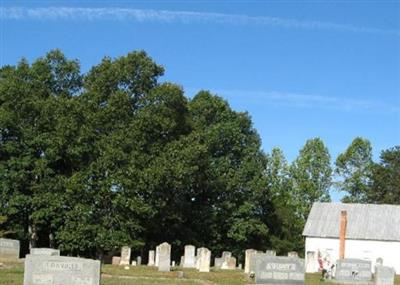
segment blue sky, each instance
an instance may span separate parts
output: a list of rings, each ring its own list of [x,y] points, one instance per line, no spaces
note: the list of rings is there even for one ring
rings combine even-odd
[[[235,110],[249,112],[262,139],[264,151],[269,152],[273,146],[281,147],[289,161],[293,161],[308,138],[321,137],[328,147],[333,159],[350,144],[353,138],[360,136],[367,138],[372,142],[376,160],[380,151],[400,143],[400,1],[310,1],[306,2],[288,1],[63,1],[1,1],[1,31],[0,64],[16,64],[22,56],[32,60],[55,48],[59,48],[70,58],[79,58],[84,72],[100,61],[103,56],[119,56],[133,50],[143,49],[158,63],[166,67],[166,73],[162,80],[179,83],[190,97],[201,89],[207,89],[225,98]]]

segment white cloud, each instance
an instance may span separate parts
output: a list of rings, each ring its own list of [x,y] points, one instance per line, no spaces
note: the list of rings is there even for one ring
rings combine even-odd
[[[392,104],[376,100],[369,99],[343,98],[339,97],[297,93],[276,91],[257,91],[235,90],[229,90],[218,89],[210,91],[231,101],[242,101],[261,106],[265,105],[274,106],[279,106],[310,109],[319,109],[345,111],[355,111],[379,113],[398,114],[400,113],[400,105]],[[189,88],[188,93],[193,94],[197,93],[199,89]]]
[[[120,8],[95,8],[73,7],[48,7],[38,8],[16,7],[2,7],[0,10],[0,18],[8,20],[19,20],[23,19],[38,20],[125,20],[140,22],[183,23],[191,23],[239,25],[250,25],[298,29],[319,30],[327,30],[348,32],[378,34],[385,35],[400,36],[400,31],[396,30],[389,30],[374,28],[340,24],[328,22],[300,20],[274,17],[261,17],[233,14],[214,13],[185,11],[160,10],[144,9]]]

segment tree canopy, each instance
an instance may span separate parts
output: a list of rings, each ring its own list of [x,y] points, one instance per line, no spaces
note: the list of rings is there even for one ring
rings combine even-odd
[[[201,91],[192,98],[187,98],[179,84],[158,81],[165,69],[156,63],[144,51],[132,52],[117,58],[105,58],[83,75],[78,61],[67,59],[60,50],[54,50],[30,64],[24,58],[15,66],[3,66],[0,70],[0,216],[4,216],[1,227],[8,235],[32,246],[58,247],[66,254],[101,257],[105,253],[129,244],[135,251],[143,251],[165,241],[171,242],[174,248],[181,248],[186,244],[205,246],[217,253],[229,249],[239,256],[247,248],[267,249],[272,247],[282,254],[292,250],[303,251],[301,232],[312,203],[318,201],[329,201],[329,191],[332,186],[332,167],[328,150],[320,138],[309,139],[293,163],[287,162],[282,151],[276,147],[269,154],[262,151],[260,139],[248,113],[234,111],[224,99],[207,91]],[[348,192],[353,201],[369,201],[399,204],[399,147],[383,151],[380,164],[372,164],[369,142],[358,137],[345,153],[336,160],[336,173],[343,176],[340,189]]]

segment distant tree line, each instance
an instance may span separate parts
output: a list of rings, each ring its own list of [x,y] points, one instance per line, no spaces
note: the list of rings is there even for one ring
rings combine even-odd
[[[312,203],[316,201],[330,201],[329,190],[333,187],[347,192],[346,202],[400,203],[400,146],[383,151],[380,163],[373,162],[370,142],[357,137],[346,151],[337,158],[336,167],[332,167],[330,153],[320,138],[308,140],[293,163],[288,164],[281,149],[275,148],[269,153],[263,153],[259,137],[247,113],[233,111],[225,100],[207,91],[201,91],[191,99],[185,97],[182,88],[175,84],[158,82],[165,70],[143,52],[133,52],[115,59],[107,57],[85,74],[81,74],[79,61],[68,59],[57,49],[29,64],[24,58],[15,66],[3,66],[0,70],[0,220],[1,234],[18,239],[31,246],[57,247],[67,254],[95,257],[129,244],[135,251],[146,250],[164,241],[172,242],[173,248],[181,248],[186,244],[209,247],[215,254],[226,249],[238,254],[247,248],[265,249],[274,248],[279,253],[303,249],[302,230]]]

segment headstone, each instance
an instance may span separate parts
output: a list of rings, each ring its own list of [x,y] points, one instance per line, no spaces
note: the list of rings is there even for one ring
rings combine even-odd
[[[120,265],[121,257],[119,256],[113,256],[112,259],[112,265]]]
[[[214,259],[214,267],[218,269],[220,269],[222,265],[223,259],[220,257],[219,259],[218,257]]]
[[[159,246],[156,247],[155,258],[155,266],[157,266],[158,268],[159,264]]]
[[[137,266],[137,261],[132,261],[131,264],[133,266]]]
[[[232,270],[236,269],[236,258],[234,257],[226,257],[223,261],[221,267],[221,269],[228,270]]]
[[[20,244],[19,240],[7,239],[0,238],[0,259],[8,259],[12,260],[19,259],[20,249]]]
[[[184,256],[181,256],[180,263],[179,265],[182,267],[184,263]]]
[[[121,256],[120,265],[128,265],[130,264],[131,254],[131,248],[127,246],[123,246],[121,250]]]
[[[395,275],[395,271],[393,268],[380,265],[377,265],[375,269],[374,284],[377,285],[394,285]]]
[[[231,270],[235,270],[236,268],[236,258],[234,257],[230,257],[228,260],[228,269]]]
[[[224,258],[222,259],[229,258],[232,256],[232,253],[228,251],[223,251],[222,254],[222,256],[220,257]]]
[[[175,267],[176,266],[176,262],[174,261],[172,261],[171,264],[172,267]]]
[[[319,269],[318,258],[317,252],[313,251],[309,251],[307,252],[306,263],[306,272],[309,273],[314,273],[318,272]]]
[[[155,259],[154,261],[155,257],[155,252],[154,250],[150,250],[149,253],[148,262],[148,266],[155,266]]]
[[[340,282],[344,282],[363,283],[368,282],[372,280],[371,266],[371,262],[366,260],[348,258],[344,259],[337,260],[335,279]]]
[[[199,261],[199,271],[202,272],[210,272],[211,255],[211,251],[209,249],[205,248],[200,248],[199,251],[198,259]]]
[[[56,249],[48,248],[31,248],[30,250],[30,254],[33,255],[41,255],[56,256],[60,256],[60,250]]]
[[[171,265],[171,245],[166,242],[165,242],[160,245],[159,246],[159,260],[158,271],[167,272],[171,271],[170,270]]]
[[[301,259],[297,258],[287,257],[280,257],[272,256],[265,254],[258,254],[253,257],[255,264],[255,276],[256,284],[274,284],[297,285],[304,285],[305,276],[304,263]]]
[[[276,256],[276,251],[274,250],[266,250],[266,255],[272,256]]]
[[[137,266],[140,266],[142,262],[142,260],[141,256],[137,256],[136,261]]]
[[[73,257],[57,256],[31,255],[27,255],[25,260],[24,281],[23,285],[59,285],[63,284],[74,285],[100,285],[100,261]]]
[[[242,270],[242,266],[243,267],[241,263],[239,264],[238,264],[237,268],[238,270]]]
[[[195,252],[196,250],[195,246],[191,245],[186,245],[184,248],[184,260],[183,267],[186,268],[195,268],[196,266]]]
[[[295,251],[290,251],[292,252],[288,252],[288,257],[298,257],[298,253]]]
[[[247,274],[251,273],[250,272],[251,257],[257,253],[257,251],[253,249],[247,249],[245,252],[245,267],[244,272]]]

